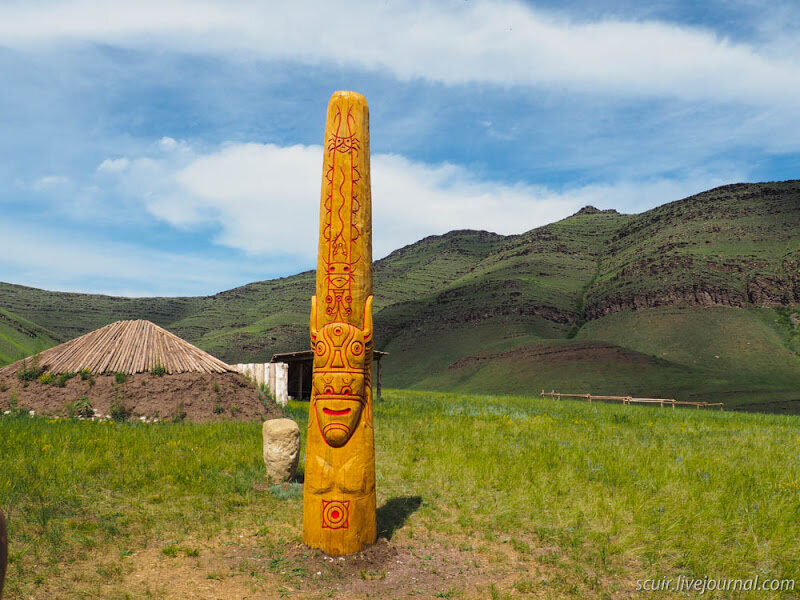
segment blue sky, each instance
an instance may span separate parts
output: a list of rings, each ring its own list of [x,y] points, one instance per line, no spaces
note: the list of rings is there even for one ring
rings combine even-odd
[[[67,0],[60,2],[0,2],[0,236],[7,248],[0,256],[0,280],[49,289],[128,295],[201,295],[314,267],[325,108],[332,91],[348,88],[363,93],[370,103],[375,256],[379,257],[428,235],[466,227],[516,234],[570,215],[586,204],[636,213],[728,182],[800,179],[800,10],[794,2],[728,1],[712,2],[564,1],[298,2]]]

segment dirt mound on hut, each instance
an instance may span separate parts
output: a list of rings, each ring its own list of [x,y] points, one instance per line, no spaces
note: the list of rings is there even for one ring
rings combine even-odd
[[[38,380],[22,381],[13,373],[0,373],[0,412],[14,408],[27,411],[34,410],[37,415],[69,416],[82,404],[75,404],[87,400],[96,414],[107,416],[112,414],[112,405],[121,406],[130,412],[130,419],[145,417],[149,420],[201,422],[231,420],[262,420],[279,416],[279,410],[273,406],[267,408],[260,398],[257,386],[238,373],[183,373],[159,376],[143,373],[119,377],[112,375],[75,376],[62,382],[55,374],[50,383],[43,383]]]

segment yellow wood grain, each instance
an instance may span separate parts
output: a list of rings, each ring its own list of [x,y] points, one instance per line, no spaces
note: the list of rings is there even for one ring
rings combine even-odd
[[[326,125],[320,212],[320,230],[316,285],[316,295],[313,299],[310,323],[311,341],[314,352],[314,369],[306,452],[304,495],[304,542],[331,555],[355,553],[376,540],[375,465],[372,405],[372,260],[368,106],[363,96],[354,92],[335,92],[329,102]]]

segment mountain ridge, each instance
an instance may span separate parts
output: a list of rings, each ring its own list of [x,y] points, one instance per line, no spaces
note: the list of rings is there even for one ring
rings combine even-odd
[[[717,330],[728,329],[702,309],[723,308],[746,312],[725,314],[756,336],[770,339],[763,350],[779,354],[781,390],[795,385],[793,360],[798,359],[796,389],[800,389],[800,359],[789,323],[800,297],[800,181],[726,185],[634,215],[586,207],[565,219],[510,236],[479,230],[456,230],[426,238],[398,249],[375,263],[375,296],[376,348],[392,352],[397,371],[386,370],[389,385],[469,388],[471,380],[505,378],[486,372],[487,360],[469,361],[469,357],[494,356],[494,372],[503,362],[527,369],[516,348],[531,348],[528,365],[539,365],[552,345],[552,357],[577,356],[581,353],[556,352],[558,344],[597,344],[586,356],[606,356],[610,365],[641,360],[627,351],[660,357],[645,339],[629,342],[601,324],[635,322],[639,328],[661,330],[664,318],[694,328],[713,321]],[[272,353],[306,348],[309,299],[314,289],[314,270],[286,277],[255,282],[209,296],[192,297],[126,298],[53,292],[0,283],[0,306],[67,339],[118,319],[147,318],[228,362],[268,361]],[[677,394],[704,393],[690,390],[689,381],[701,381],[716,367],[702,359],[706,370],[684,378],[679,369],[691,370],[689,362],[676,365],[646,361],[655,385],[670,387]],[[596,384],[621,387],[635,384],[635,372],[618,381],[599,370]],[[735,360],[715,385],[720,390],[744,385],[735,377]],[[580,361],[576,357],[563,373],[578,373]],[[626,352],[601,350],[611,343]],[[791,316],[783,318],[777,309],[787,309]],[[503,384],[484,387],[503,392]],[[672,306],[692,313],[669,312]],[[735,345],[747,354],[745,341]],[[671,377],[657,376],[659,369]]]

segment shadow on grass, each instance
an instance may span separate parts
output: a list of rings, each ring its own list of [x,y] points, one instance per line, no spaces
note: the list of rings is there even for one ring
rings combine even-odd
[[[383,537],[390,541],[396,530],[403,526],[409,516],[419,509],[422,503],[422,498],[418,496],[405,496],[390,499],[381,507],[377,509],[376,517],[377,521],[378,537]]]

